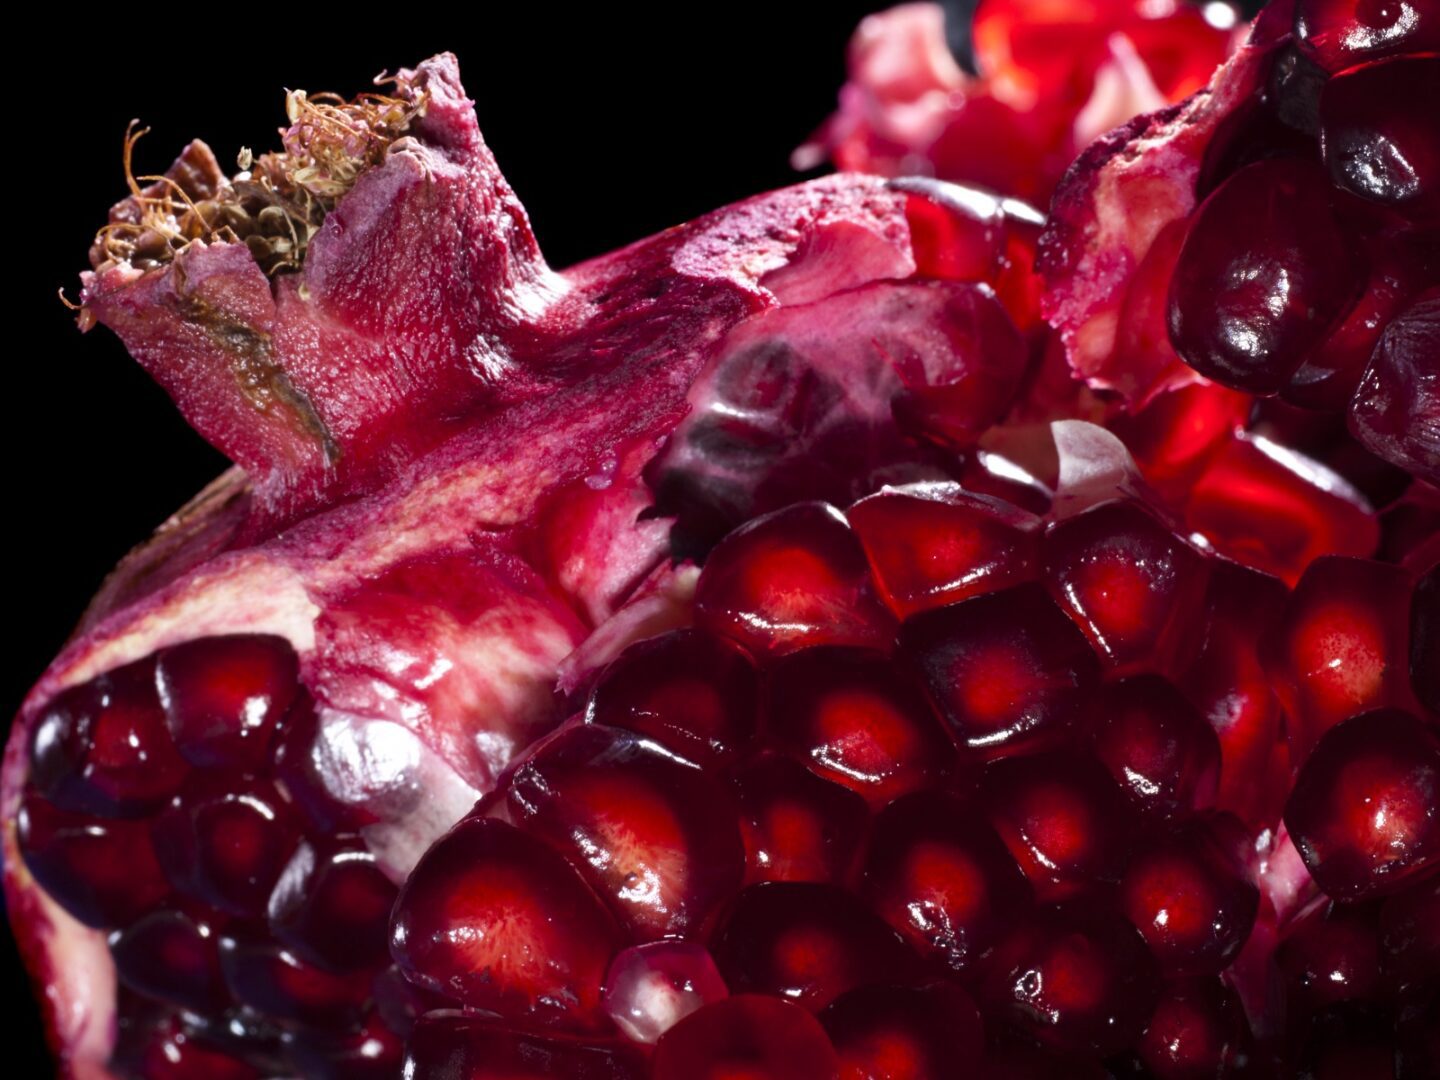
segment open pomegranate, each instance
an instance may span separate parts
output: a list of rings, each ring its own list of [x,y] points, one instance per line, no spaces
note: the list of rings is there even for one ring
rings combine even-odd
[[[1052,220],[1008,192],[1048,192],[1049,176],[1017,163],[1001,194],[935,179],[839,174],[745,201],[560,273],[549,268],[479,132],[453,57],[439,55],[355,100],[291,93],[283,147],[227,177],[202,143],[113,209],[84,276],[79,323],[114,330],[198,430],[237,464],[117,569],[16,719],[1,777],[7,903],[65,1072],[83,1078],[401,1077],[413,1080],[1313,1075],[1426,1075],[1436,1064],[1440,833],[1440,501],[1410,456],[1379,463],[1343,433],[1255,403],[1258,385],[1215,386],[1161,350],[1190,241],[1175,229],[1164,257],[1125,247],[1140,211],[1114,215],[1117,161],[1148,161],[1147,125],[1173,125],[1169,162],[1255,86],[1246,76],[1293,39],[1273,13],[1199,96],[1100,140],[1066,174]],[[1424,297],[1375,341],[1424,364]],[[1299,282],[1332,238],[1320,228],[1285,233]],[[1153,186],[1155,220],[1187,215],[1178,163]],[[1070,317],[1103,293],[1115,304],[1108,342]],[[1179,73],[1226,48],[1208,30],[1171,58]],[[1281,157],[1296,205],[1325,200]],[[1022,40],[1015,6],[992,3],[988,15]],[[1060,74],[1033,74],[1042,99]]]

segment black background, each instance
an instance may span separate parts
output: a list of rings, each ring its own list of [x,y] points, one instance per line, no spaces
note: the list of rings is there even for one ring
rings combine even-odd
[[[29,115],[8,137],[7,233],[11,240],[8,305],[12,337],[6,361],[9,567],[14,582],[0,715],[8,717],[70,632],[85,603],[121,556],[226,466],[220,455],[190,431],[168,400],[105,329],[81,336],[56,294],[63,287],[73,299],[90,241],[112,202],[125,194],[120,149],[127,122],[134,116],[153,129],[137,147],[136,174],[162,171],[191,136],[205,138],[225,163],[242,147],[273,148],[287,87],[358,93],[372,76],[446,49],[456,52],[487,140],[528,211],[551,265],[563,267],[755,192],[795,181],[787,155],[830,112],[843,79],[845,42],[861,16],[883,3],[829,3],[805,18],[781,5],[725,4],[654,17],[596,9],[582,17],[536,2],[501,15],[486,11],[459,25],[430,8],[349,16],[366,25],[364,35],[323,24],[335,8],[263,15],[235,10],[231,19],[209,26],[185,13],[136,12],[130,25],[72,25],[30,38],[31,72],[9,73]],[[50,1070],[34,1005],[11,1006],[4,1053],[8,1076],[40,1077]],[[10,1002],[31,1000],[8,932],[0,965]]]

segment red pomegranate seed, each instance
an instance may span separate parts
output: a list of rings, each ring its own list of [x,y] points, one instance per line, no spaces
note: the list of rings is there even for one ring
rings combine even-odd
[[[1440,735],[1419,720],[1399,710],[1384,710],[1350,718],[1327,731],[1301,768],[1286,805],[1285,822],[1304,863],[1321,889],[1338,900],[1355,900],[1398,891],[1408,881],[1440,863]]]
[[[742,814],[741,823],[746,847],[747,881],[804,881],[842,883],[854,861],[869,819],[865,801],[849,790],[818,777],[791,759],[775,753],[760,753],[739,767],[733,777],[733,785]]]
[[[358,838],[340,838],[303,842],[279,877],[267,905],[269,927],[275,938],[308,963],[336,972],[346,972],[379,966],[388,958],[388,921],[398,889],[379,869],[375,857]]]
[[[1440,968],[1440,876],[1433,875],[1384,900],[1379,917],[1380,968],[1389,982],[1403,992],[1425,987]]]
[[[605,669],[590,699],[586,716],[587,722],[628,729],[655,740],[682,757],[704,767],[731,760],[753,737],[757,704],[757,676],[751,659],[729,641],[687,628],[633,644]]]
[[[1274,158],[1247,166],[1222,183],[1194,213],[1170,286],[1168,319],[1171,341],[1179,355],[1200,373],[1224,385],[1253,392],[1275,392],[1283,386],[1336,318],[1343,314],[1359,294],[1358,268],[1351,242],[1334,214],[1332,190],[1322,169],[1299,158]]]
[[[40,792],[60,809],[109,817],[141,817],[161,807],[177,791],[189,771],[171,739],[155,688],[154,660],[149,658],[111,671],[62,692],[48,704],[34,725],[30,743],[31,779]]]
[[[621,951],[611,964],[605,979],[604,1000],[606,1011],[621,1031],[633,1041],[652,1045],[676,1023],[705,1005],[728,997],[728,989],[707,949],[698,942],[667,940],[644,944]]]
[[[1350,406],[1350,425],[1358,440],[1377,455],[1403,466],[1431,484],[1440,485],[1440,379],[1436,376],[1433,357],[1440,346],[1440,288],[1430,288],[1387,324]]]
[[[16,827],[17,843],[28,870],[51,897],[80,922],[98,929],[129,925],[164,899],[171,889],[155,856],[148,822],[103,820],[58,809],[44,797],[32,791],[26,793],[17,812]]]
[[[1159,675],[1141,675],[1102,688],[1094,699],[1088,733],[1091,747],[1135,805],[1148,814],[1164,817],[1214,804],[1221,764],[1220,742],[1213,729],[1175,687]]]
[[[744,850],[736,808],[717,780],[623,729],[585,725],[560,733],[519,766],[511,779],[504,804],[510,820],[528,833],[544,838],[576,866],[632,936],[647,941],[694,931],[716,905],[740,885],[744,872]]]
[[[1296,0],[1294,20],[1295,36],[1300,49],[1329,72],[1337,72],[1360,63],[1399,53],[1440,49],[1440,18],[1425,0]]]
[[[600,1001],[602,981],[611,956],[620,944],[620,935],[608,913],[577,872],[557,853],[503,821],[468,817],[427,850],[399,892],[391,922],[391,952],[403,972],[420,986],[468,1005],[514,1019],[579,1028],[593,1028],[603,1023]]]
[[[922,691],[882,656],[860,650],[824,647],[802,651],[781,661],[770,669],[765,709],[767,735],[780,748],[806,763],[817,775],[859,793],[877,808],[908,792],[947,783],[959,770],[955,749]]]
[[[1253,399],[1247,394],[1204,381],[1160,394],[1135,415],[1120,415],[1109,425],[1131,451],[1146,480],[1172,504],[1182,504],[1196,478],[1237,430],[1242,429],[1249,415]]]
[[[384,795],[355,782],[353,766],[346,769],[338,759],[346,756],[368,762],[379,754],[371,754],[361,732],[349,727],[344,734],[358,737],[341,740],[328,738],[313,702],[303,697],[288,714],[276,740],[272,776],[281,785],[312,828],[318,833],[357,832],[380,820],[367,802],[367,796]],[[389,733],[401,731],[398,727],[381,721],[377,725]],[[393,778],[385,775],[380,782],[384,785]]]
[[[1238,1075],[1247,1061],[1252,1040],[1250,1030],[1238,995],[1217,977],[1201,977],[1167,983],[1161,991],[1150,1020],[1136,1047],[1136,1054],[1155,1080],[1197,1080]]]
[[[276,726],[296,696],[298,659],[287,639],[269,635],[231,635],[196,639],[156,653],[156,681],[170,731],[181,754],[194,766],[256,770],[269,760],[271,742]]]
[[[1257,654],[1261,642],[1271,639],[1285,606],[1289,591],[1276,578],[1218,558],[1213,564],[1207,592],[1204,638],[1196,656],[1182,675],[1178,684],[1218,735],[1222,764],[1215,806],[1234,813],[1252,825],[1272,825],[1278,820],[1289,778],[1289,761],[1281,734],[1284,717],[1270,679]]]
[[[1393,1014],[1387,1008],[1368,1003],[1348,1003],[1323,1011],[1310,1018],[1308,1025],[1297,1024],[1292,1036],[1299,1045],[1294,1054],[1293,1076],[1319,1080],[1366,1080],[1370,1078],[1405,1077],[1408,1071],[1397,1059],[1399,1055]],[[1423,1077],[1432,1071],[1423,1069],[1415,1074]]]
[[[447,999],[426,990],[408,980],[398,967],[392,964],[376,975],[371,984],[375,1014],[385,1026],[404,1038],[408,1037],[419,1017],[432,1010],[451,1008],[451,1004]]]
[[[919,669],[942,715],[962,745],[987,754],[1016,753],[1062,736],[1077,716],[1085,694],[1098,676],[1098,664],[1083,635],[1037,584],[1030,584],[975,598],[914,617],[901,628],[901,652]]]
[[[1440,563],[1436,563],[1417,583],[1412,596],[1410,611],[1410,635],[1411,645],[1409,663],[1413,690],[1419,700],[1433,713],[1440,715]]]
[[[1166,670],[1198,623],[1208,570],[1204,556],[1134,502],[1112,502],[1096,506],[1052,526],[1043,541],[1044,576],[1054,598],[1086,634],[1103,660],[1115,670],[1126,673],[1148,668]]]
[[[1236,849],[1243,848],[1248,835],[1239,820],[1221,814],[1185,821],[1144,846],[1130,862],[1119,887],[1119,910],[1140,932],[1163,971],[1170,977],[1218,973],[1232,963],[1249,937],[1259,907],[1259,893],[1246,874]]]
[[[1002,760],[989,766],[982,780],[982,795],[987,815],[1040,899],[1047,901],[1065,899],[1096,884],[1119,880],[1130,847],[1133,815],[1124,794],[1101,763],[1085,751],[1061,750],[1048,753]]]
[[[323,1029],[349,1029],[358,1026],[362,1018],[363,1007],[370,995],[368,980],[356,980],[325,971],[303,962],[278,943],[263,937],[251,937],[247,930],[222,932],[219,945],[221,968],[227,986],[237,1001],[273,1021],[295,1023]]]
[[[742,994],[705,1007],[675,1026],[660,1040],[654,1062],[653,1080],[835,1080],[838,1068],[837,1056],[821,1026],[812,1016],[792,1003],[761,995]]]
[[[261,1080],[265,1073],[251,1064],[220,1049],[204,1045],[177,1020],[171,1017],[128,1039],[122,1038],[110,1065],[119,1075],[132,1076],[148,1080]]]
[[[221,974],[217,937],[206,915],[176,907],[156,909],[109,937],[109,946],[120,980],[133,990],[148,997],[198,1013],[208,1014],[222,1011],[232,1003]]]
[[[300,829],[293,812],[277,788],[269,782],[239,775],[207,772],[195,772],[169,809],[154,822],[155,849],[174,888],[227,914],[245,918],[263,917],[272,889],[300,842]]]
[[[1387,706],[1405,707],[1411,703],[1408,673],[1408,602],[1411,590],[1410,577],[1403,569],[1374,561],[1331,557],[1315,561],[1302,577],[1285,608],[1278,634],[1263,644],[1262,656],[1286,710],[1292,761],[1302,762],[1322,735],[1340,721],[1355,714]]]
[[[1031,890],[1011,854],[982,816],[953,795],[926,791],[895,802],[878,816],[864,874],[863,893],[877,912],[900,932],[920,955],[932,956],[954,970],[964,970],[1030,907]]]
[[[1327,901],[1288,927],[1274,957],[1286,984],[1289,1007],[1300,1016],[1345,1001],[1365,1001],[1380,996],[1381,980],[1377,906],[1373,904],[1341,905]]]
[[[981,1054],[985,1040],[979,1013],[971,997],[952,983],[935,982],[917,986],[885,985],[857,988],[831,1003],[819,1017],[840,1059],[839,1080],[921,1080],[970,1074]]]
[[[508,1028],[492,1018],[451,1011],[435,1011],[421,1018],[408,1042],[403,1075],[407,1080],[608,1080],[642,1080],[647,1074],[640,1057],[629,1047],[608,1042],[581,1040]]]
[[[309,1080],[392,1080],[401,1074],[405,1053],[404,1040],[382,1022],[371,1012],[357,1031],[326,1031],[314,1029],[301,1029],[285,1032],[282,1038],[286,1056],[297,1073]]]
[[[746,887],[717,924],[710,949],[731,990],[739,994],[758,993],[777,995],[817,1012],[842,993],[861,985],[912,977],[918,970],[917,960],[894,931],[851,894],[834,886],[809,883],[769,882]]]
[[[846,513],[865,548],[882,596],[900,618],[1028,581],[1036,576],[1039,519],[1033,515],[992,497],[970,493],[953,484],[925,484],[889,489],[856,502]]]
[[[729,534],[712,552],[696,585],[696,620],[703,628],[732,638],[760,657],[773,657],[810,646],[828,644],[890,649],[894,636],[893,619],[876,597],[864,551],[841,513],[826,504],[804,503],[752,520]]]
[[[1154,963],[1134,927],[1112,912],[1102,909],[1058,907],[1038,910],[1000,943],[987,963],[981,992],[991,1008],[1032,1037],[1063,1052],[1108,1056],[1132,1046],[1149,1020],[1159,986]]]

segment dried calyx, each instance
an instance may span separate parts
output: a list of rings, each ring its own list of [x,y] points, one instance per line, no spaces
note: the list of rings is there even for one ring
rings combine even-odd
[[[178,176],[135,176],[132,167],[134,146],[149,129],[130,124],[124,143],[124,170],[132,196],[113,210],[110,222],[97,234],[90,261],[97,271],[122,263],[143,271],[171,262],[175,255],[196,240],[244,243],[267,276],[295,270],[302,266],[308,244],[330,211],[366,170],[380,163],[391,145],[406,134],[413,119],[424,114],[429,96],[397,77],[380,75],[375,85],[393,85],[394,96],[369,91],[349,100],[330,92],[312,96],[301,90],[289,91],[285,102],[289,126],[280,130],[283,149],[255,157],[247,147],[239,151],[236,176],[226,179],[208,145],[196,140],[184,154],[189,169]]]

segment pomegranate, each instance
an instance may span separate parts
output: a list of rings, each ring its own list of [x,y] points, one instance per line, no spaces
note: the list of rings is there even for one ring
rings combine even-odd
[[[1424,386],[1430,188],[1396,173],[1400,157],[1424,170],[1428,131],[1402,110],[1376,119],[1374,85],[1421,78],[1428,52],[1337,38],[1330,4],[1276,8],[1204,92],[1148,118],[1134,109],[1197,90],[1230,41],[1193,12],[1100,4],[1085,19],[1026,18],[995,0],[975,25],[990,84],[955,130],[1006,148],[992,105],[1049,135],[994,166],[1000,193],[938,180],[841,174],[747,200],[563,272],[550,269],[480,135],[452,56],[436,56],[355,100],[292,92],[282,147],[227,179],[203,143],[113,209],[82,283],[80,325],[107,325],[236,467],[122,565],[21,708],[2,774],[7,898],[63,1070],[80,1077],[864,1077],[1322,1074],[1389,1061],[1404,1076],[1433,1066],[1435,886],[1440,879],[1440,743],[1434,681],[1436,520],[1425,447],[1389,397],[1370,416],[1381,441],[1259,402],[1279,372],[1332,390],[1370,341],[1364,376]],[[1379,237],[1398,254],[1384,282],[1326,259]],[[1318,93],[1316,154],[1258,152],[1304,115]],[[1127,123],[1082,153],[1059,186],[1050,223],[1014,193],[1044,196],[1073,150],[1112,120]],[[1367,304],[1361,325],[1319,324],[1341,300]],[[1086,33],[1073,67],[1050,47],[1080,24]],[[1208,307],[1194,302],[1191,278],[1219,284]]]

